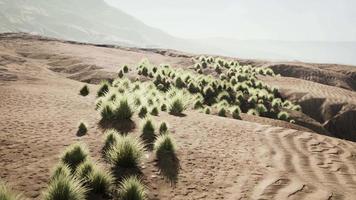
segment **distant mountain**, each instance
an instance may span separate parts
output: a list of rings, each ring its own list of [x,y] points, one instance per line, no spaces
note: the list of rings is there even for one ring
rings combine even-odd
[[[297,60],[315,62],[328,62],[350,64],[356,64],[356,42],[289,42],[254,40],[248,41],[220,38],[214,38],[195,40],[183,39],[172,36],[156,28],[148,26],[139,20],[129,15],[117,8],[107,4],[104,0],[0,0],[0,32],[22,32],[35,33],[41,35],[69,40],[93,43],[108,44],[113,44],[149,48],[166,48],[173,49],[195,53],[201,53],[230,56],[244,58],[276,59],[285,60]]]

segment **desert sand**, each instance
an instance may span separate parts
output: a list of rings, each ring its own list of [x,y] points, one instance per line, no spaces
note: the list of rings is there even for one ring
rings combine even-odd
[[[293,67],[289,67],[290,74],[283,72],[281,77],[265,78],[266,82],[281,89],[283,97],[302,104],[304,115],[298,114],[297,124],[242,114],[242,120],[237,120],[208,115],[191,110],[186,111],[184,117],[177,117],[162,112],[155,118],[167,121],[177,142],[179,163],[176,180],[166,181],[155,165],[153,153],[146,153],[141,169],[151,199],[299,199],[356,199],[356,146],[354,142],[356,138],[356,117],[355,68],[349,66],[290,63],[283,63],[287,66],[299,65],[303,73],[293,71]],[[115,78],[117,70],[124,64],[134,65],[145,57],[153,63],[168,63],[175,67],[188,67],[192,64],[191,59],[194,55],[168,50],[137,49],[100,45],[83,44],[46,38],[24,34],[1,34],[0,42],[0,178],[10,184],[15,191],[22,192],[28,199],[39,199],[48,182],[51,170],[58,161],[61,152],[69,145],[77,141],[83,141],[89,146],[94,159],[102,162],[101,151],[103,143],[103,131],[98,125],[100,117],[95,109],[95,93],[94,91],[84,98],[77,93],[84,83],[89,83],[89,90],[96,91],[99,80],[107,78]],[[88,124],[88,134],[80,137],[76,135],[78,123],[82,120]],[[240,62],[260,66],[264,65],[273,66],[268,61],[248,60],[240,60]],[[133,128],[133,134],[139,135],[139,126]],[[272,67],[277,73],[282,70]],[[322,75],[312,73],[316,70]],[[134,123],[139,120],[134,116]]]

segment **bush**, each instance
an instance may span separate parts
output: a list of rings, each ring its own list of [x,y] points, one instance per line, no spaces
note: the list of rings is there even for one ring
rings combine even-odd
[[[175,143],[171,137],[170,134],[164,134],[159,136],[158,136],[157,140],[156,140],[154,145],[154,149],[156,153],[157,158],[159,159],[162,157],[160,156],[170,155],[174,155],[176,150]]]
[[[287,112],[283,111],[282,111],[278,113],[277,117],[278,119],[287,121],[289,118],[289,114]]]
[[[0,199],[3,200],[20,200],[24,199],[21,194],[16,194],[12,191],[9,189],[8,188],[5,184],[0,182]]]
[[[94,164],[90,161],[88,160],[80,164],[77,168],[75,172],[75,176],[80,180],[84,180],[86,183],[88,180],[89,175],[93,172],[94,168]]]
[[[94,170],[89,174],[87,183],[92,192],[96,193],[97,194],[108,194],[110,191],[114,182],[114,178],[111,173],[99,168],[94,168]]]
[[[109,91],[110,83],[107,81],[102,81],[100,84],[99,91],[98,89],[97,95],[98,97],[102,97],[103,96]]]
[[[123,70],[119,70],[118,75],[119,78],[121,78],[125,75],[124,74]]]
[[[119,140],[121,135],[120,135],[116,130],[112,129],[105,132],[105,140],[103,150],[104,153],[115,145],[116,145],[118,140]]]
[[[268,111],[266,107],[262,104],[257,104],[256,106],[256,110],[259,114],[263,114],[267,112]]]
[[[85,200],[87,189],[81,185],[83,184],[78,180],[70,176],[60,176],[51,181],[46,191],[45,191],[43,199],[46,200]]]
[[[219,108],[218,112],[218,116],[225,117],[226,117],[226,109],[224,107],[220,107],[222,108]]]
[[[236,119],[241,119],[240,114],[241,114],[241,110],[240,107],[236,106],[232,109],[232,113],[231,113],[233,118]]]
[[[151,109],[150,113],[151,115],[158,116],[159,112],[157,107],[155,106]]]
[[[211,112],[210,108],[209,107],[205,107],[204,110],[205,115],[206,114],[210,114]]]
[[[176,77],[175,81],[175,85],[177,88],[181,88],[185,87],[185,83],[184,82],[180,76]]]
[[[117,142],[111,149],[109,149],[107,153],[109,161],[116,167],[129,168],[136,168],[138,165],[142,157],[143,153],[143,148],[142,144],[138,139],[128,136],[121,136],[123,137],[119,140]]]
[[[167,111],[167,106],[164,102],[161,106],[161,111]]]
[[[115,115],[114,114],[114,107],[112,103],[110,102],[105,101],[101,103],[100,108],[100,112],[102,120],[109,121],[113,119],[114,119]]]
[[[249,109],[247,113],[247,114],[257,116],[259,116],[259,113],[254,109]]]
[[[167,123],[165,122],[161,122],[160,126],[159,127],[159,133],[162,134],[167,133],[168,129]]]
[[[152,141],[154,141],[156,137],[155,132],[155,128],[153,123],[151,119],[147,118],[142,122],[141,129],[141,137],[145,142],[149,144],[154,142]]]
[[[86,134],[88,130],[86,124],[84,122],[80,122],[79,127],[78,125],[77,135],[85,135]]]
[[[203,107],[203,104],[201,100],[196,100],[193,107],[194,109],[198,109]]]
[[[53,171],[50,179],[51,180],[53,180],[59,177],[60,176],[71,176],[71,170],[68,166],[68,165],[61,163],[60,164],[59,163]]]
[[[126,178],[121,182],[118,195],[120,200],[147,200],[147,194],[146,189],[145,187],[137,177],[133,176]]]
[[[87,85],[84,85],[80,91],[80,95],[85,96],[87,96],[89,93],[89,89]]]
[[[173,98],[170,103],[169,106],[169,113],[174,115],[178,115],[182,114],[182,113],[186,108],[186,107],[183,101],[183,98],[177,95],[178,96],[173,97]]]
[[[67,148],[62,156],[61,157],[61,161],[65,164],[69,166],[73,173],[76,170],[77,166],[86,160],[88,156],[88,150],[86,146],[80,143],[77,143],[72,145]]]
[[[123,71],[124,73],[128,73],[129,69],[127,65],[124,65],[123,67]]]
[[[131,119],[132,115],[133,115],[134,111],[132,107],[129,103],[127,99],[128,98],[122,98],[116,102],[115,103],[115,108],[114,113],[115,119],[120,120],[127,120]]]
[[[142,118],[146,117],[148,110],[147,112],[147,107],[145,106],[141,106],[141,107],[138,114],[139,117]]]

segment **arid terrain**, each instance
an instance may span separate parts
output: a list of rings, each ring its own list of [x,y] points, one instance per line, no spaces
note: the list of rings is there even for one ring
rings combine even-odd
[[[162,112],[153,119],[166,121],[177,143],[177,156],[179,160],[179,169],[176,181],[172,183],[165,181],[157,167],[153,153],[147,151],[140,166],[148,192],[149,199],[227,199],[231,200],[240,199],[356,199],[356,118],[356,67],[332,64],[321,64],[290,62],[275,62],[255,60],[224,58],[237,61],[241,64],[256,67],[268,67],[281,76],[264,76],[258,77],[270,85],[279,88],[281,97],[301,105],[303,112],[292,112],[291,116],[295,119],[295,124],[273,119],[245,114],[241,114],[242,120],[238,120],[205,114],[195,110],[188,109],[181,118]],[[95,45],[65,41],[19,33],[0,34],[0,179],[10,184],[15,191],[22,192],[25,197],[31,199],[41,199],[41,194],[46,187],[52,170],[64,149],[77,141],[85,142],[90,149],[90,154],[96,161],[104,163],[101,153],[103,142],[103,129],[98,126],[100,115],[95,109],[96,90],[101,79],[116,79],[118,70],[126,63],[131,68],[143,59],[147,59],[154,64],[168,63],[174,68],[182,68],[193,71],[193,58],[197,56],[171,50],[127,48],[107,45]],[[80,137],[76,134],[79,121],[85,121],[88,125],[88,133]],[[79,91],[86,82],[89,86],[90,94],[85,97],[79,95]],[[139,120],[136,114],[133,118],[135,125],[132,131],[134,135],[139,135]],[[130,71],[128,77],[135,78],[135,74]]]

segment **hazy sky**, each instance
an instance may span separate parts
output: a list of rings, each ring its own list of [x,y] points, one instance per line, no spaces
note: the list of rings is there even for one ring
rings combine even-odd
[[[106,0],[107,2],[118,7],[127,13],[134,16],[148,25],[158,28],[175,36],[187,38],[197,38],[220,37],[243,39],[298,40],[347,41],[356,41],[356,0]]]

